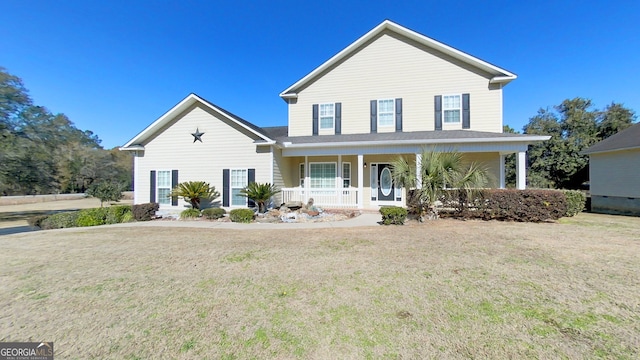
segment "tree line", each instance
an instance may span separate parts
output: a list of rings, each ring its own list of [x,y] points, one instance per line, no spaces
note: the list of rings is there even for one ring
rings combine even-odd
[[[547,135],[551,136],[550,140],[542,142],[529,146],[527,157],[528,164],[527,177],[527,186],[538,188],[579,189],[585,188],[589,180],[588,156],[580,153],[592,145],[633,125],[637,117],[634,111],[626,107],[622,104],[613,102],[602,109],[596,109],[590,99],[577,97],[572,99],[567,99],[558,105],[548,108],[541,108],[536,115],[530,118],[528,123],[523,128],[523,133],[533,135]],[[516,178],[515,171],[515,155],[510,155],[506,160],[506,181],[508,186],[514,186]],[[506,125],[503,132],[518,133],[513,129]]]
[[[79,130],[65,114],[53,114],[43,106],[35,105],[21,79],[7,72],[5,68],[0,67],[0,195],[27,195],[61,193],[83,193],[92,186],[105,182],[115,184],[124,190],[130,189],[132,182],[132,162],[131,155],[116,148],[108,150],[102,148],[100,138],[90,130]]]

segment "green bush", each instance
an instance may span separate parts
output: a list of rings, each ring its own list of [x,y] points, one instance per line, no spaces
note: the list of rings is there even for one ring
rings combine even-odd
[[[407,215],[407,211],[405,208],[394,206],[384,206],[379,209],[382,216],[382,223],[385,225],[403,225]]]
[[[86,209],[80,210],[76,222],[77,226],[82,227],[92,226],[96,226],[106,224],[107,214],[107,208],[94,208],[92,209]]]
[[[571,217],[576,215],[584,210],[586,205],[587,198],[584,192],[576,190],[562,190],[566,198],[567,209],[565,215],[566,216]]]
[[[468,210],[463,213],[463,217],[478,217],[488,220],[507,220],[525,222],[538,222],[552,220],[556,220],[565,215],[567,210],[566,198],[561,191],[549,190],[490,189],[482,191],[483,197],[482,201],[472,201],[479,204],[477,208]]]
[[[115,224],[124,222],[128,222],[123,220],[126,214],[132,214],[132,207],[128,205],[119,205],[117,206],[113,206],[106,208],[107,212],[105,222],[107,224]],[[133,217],[128,215],[129,221],[133,218]]]
[[[149,221],[155,217],[156,212],[159,208],[159,203],[146,203],[142,204],[132,205],[132,210],[133,216],[136,221]]]
[[[36,215],[38,216],[33,216],[28,219],[27,221],[29,226],[34,227],[42,228],[41,223],[51,215]]]
[[[230,211],[229,216],[232,222],[249,223],[253,221],[254,213],[251,209],[234,209]]]
[[[44,230],[53,229],[68,228],[77,226],[77,220],[79,213],[77,210],[72,212],[63,212],[54,214],[49,216],[40,223],[40,228]]]
[[[180,213],[180,218],[185,219],[189,219],[198,218],[200,215],[200,210],[194,208],[190,208],[185,210]]]
[[[202,211],[202,214],[205,218],[210,219],[218,219],[222,218],[226,214],[226,210],[222,208],[207,208]]]

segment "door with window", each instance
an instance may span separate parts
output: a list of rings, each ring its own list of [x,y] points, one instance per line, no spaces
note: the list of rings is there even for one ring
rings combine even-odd
[[[377,201],[394,201],[395,197],[394,185],[391,172],[391,168],[390,164],[378,164],[377,169]]]

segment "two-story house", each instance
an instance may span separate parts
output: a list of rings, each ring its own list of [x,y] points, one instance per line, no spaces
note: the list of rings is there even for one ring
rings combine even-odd
[[[246,206],[246,200],[239,195],[239,190],[251,181],[272,182],[284,191],[275,202],[304,201],[313,198],[316,204],[327,207],[377,208],[382,205],[404,205],[406,191],[392,183],[390,161],[399,156],[414,158],[417,167],[421,162],[420,154],[426,148],[442,151],[454,149],[464,154],[466,160],[480,162],[488,167],[496,180],[495,187],[504,187],[504,157],[509,154],[517,153],[517,188],[525,189],[525,155],[529,144],[549,137],[502,133],[502,88],[516,78],[515,74],[389,21],[384,21],[281,93],[288,106],[288,127],[260,128],[197,96],[193,93],[122,147],[135,152],[135,203],[158,201],[165,207],[180,206],[178,199],[167,199],[168,190],[179,181],[207,180],[222,190],[221,206]]]

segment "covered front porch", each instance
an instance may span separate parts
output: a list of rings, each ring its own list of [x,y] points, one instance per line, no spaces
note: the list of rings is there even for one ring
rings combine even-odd
[[[393,183],[390,163],[400,155],[420,169],[423,154],[424,150],[444,152],[456,151],[462,153],[464,161],[481,163],[487,167],[493,182],[490,187],[505,188],[505,156],[516,153],[516,189],[526,189],[526,153],[529,144],[546,140],[548,136],[480,132],[464,130],[447,131],[401,132],[391,133],[290,137],[278,138],[279,151],[273,160],[279,172],[273,177],[279,179],[283,202],[306,202],[312,198],[317,206],[333,208],[377,209],[381,206],[390,205],[405,206],[407,191]]]
[[[343,208],[376,209],[384,205],[406,206],[406,189],[398,186],[393,182],[390,163],[400,155],[409,160],[413,159],[417,170],[421,165],[421,152],[418,153],[374,154],[303,156],[294,156],[284,159],[293,171],[289,172],[285,184],[289,185],[282,188],[282,203],[306,203],[312,198],[315,205],[328,208]],[[505,188],[505,158],[508,153],[492,152],[464,152],[464,161],[481,163],[487,167],[492,182],[491,187]],[[525,152],[518,152],[516,156],[517,170],[517,188],[522,189],[526,188]]]

